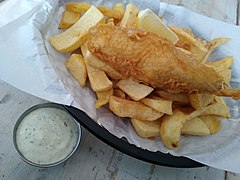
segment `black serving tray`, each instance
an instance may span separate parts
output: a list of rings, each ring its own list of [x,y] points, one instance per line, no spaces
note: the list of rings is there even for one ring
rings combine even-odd
[[[192,168],[205,166],[202,164],[187,158],[183,157],[179,157],[173,156],[169,154],[165,154],[158,151],[159,152],[151,152],[147,150],[144,150],[134,145],[129,143],[123,138],[121,139],[115,136],[99,125],[90,118],[87,114],[80,110],[71,106],[68,106],[64,105],[64,108],[85,128],[96,137],[112,147],[128,155],[141,160],[158,165],[171,167],[184,168]]]

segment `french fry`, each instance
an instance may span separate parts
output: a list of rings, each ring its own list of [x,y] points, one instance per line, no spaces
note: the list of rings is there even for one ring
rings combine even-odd
[[[123,3],[118,3],[114,5],[113,9],[114,11],[118,11],[122,13],[124,16],[125,10]],[[119,24],[121,20],[122,19],[114,19],[114,23],[115,25],[119,25]]]
[[[217,73],[219,73],[219,74],[223,79],[226,84],[229,84],[231,79],[231,69],[227,69],[223,70]]]
[[[139,102],[141,102],[146,105],[159,112],[171,115],[172,113],[172,102],[171,100],[167,100],[162,98],[154,99],[148,98],[144,98]]]
[[[185,93],[172,93],[165,91],[158,90],[154,92],[156,93],[156,94],[161,97],[169,100],[174,101],[180,102],[184,104],[189,104],[189,98],[187,94]]]
[[[124,14],[124,12],[120,9],[116,8],[114,9],[108,8],[104,6],[97,6],[97,7],[100,11],[102,13],[106,16],[110,17],[111,18],[118,19],[122,19]]]
[[[113,88],[110,89],[106,91],[97,91],[96,94],[98,99],[96,103],[95,102],[95,107],[98,108],[99,108],[104,105],[108,103],[111,96],[112,96],[113,92]]]
[[[77,81],[79,85],[83,87],[86,86],[87,74],[87,72],[85,64],[83,58],[80,54],[72,54],[70,58],[65,62],[65,66],[72,75],[76,81]]]
[[[195,37],[195,36],[190,28],[183,28],[181,29],[190,35],[190,36]]]
[[[165,115],[162,119],[160,132],[160,136],[164,145],[168,148],[171,149],[175,148],[179,146],[181,131],[183,127],[184,124],[189,120],[194,118],[198,116],[202,113],[202,110],[195,110],[195,111],[192,109],[176,109],[174,110],[173,111],[173,115]]]
[[[95,7],[91,6],[87,12],[72,26],[64,32],[57,35],[53,36],[49,39],[52,46],[57,50],[61,52],[70,52],[80,47],[82,44],[87,38],[87,34],[89,29],[99,23],[104,21],[104,17],[102,13]]]
[[[227,38],[217,38],[211,41],[212,42],[207,43],[207,46],[206,46],[208,50],[207,54],[205,56],[201,61],[203,63],[205,63],[212,52],[219,46],[229,41],[231,39]]]
[[[201,115],[214,115],[222,117],[228,118],[230,117],[230,113],[227,106],[225,102],[221,97],[215,96],[215,99],[214,99],[216,102],[212,104],[209,105],[202,110]]]
[[[116,3],[113,8],[114,11],[118,11],[119,12],[123,15],[124,15],[125,11],[123,3]]]
[[[86,12],[91,6],[90,4],[84,3],[80,3],[78,4],[66,4],[66,10],[69,11],[81,14]]]
[[[81,47],[81,50],[83,55],[87,70],[87,72],[89,79],[92,90],[96,92],[102,91],[106,91],[112,88],[113,84],[112,83],[108,78],[104,71],[101,70],[90,65],[88,59],[86,57],[87,47],[85,42]]]
[[[126,10],[122,19],[120,23],[120,27],[131,28],[136,28],[137,16],[137,15],[139,11],[138,9],[134,4],[130,3],[126,6]]]
[[[207,65],[211,65],[209,66],[211,67],[218,72],[222,71],[226,69],[230,69],[232,65],[233,61],[233,57],[232,56],[228,56],[224,58],[219,60],[210,62],[206,62]]]
[[[185,54],[189,56],[193,55],[192,54],[191,52],[185,49],[178,47],[176,47],[177,49],[181,51]]]
[[[122,12],[122,9],[120,3],[118,4],[116,4],[113,9],[102,6],[97,6],[97,7],[102,14],[109,17],[117,19],[122,19],[124,12],[124,8]],[[66,6],[66,10],[71,11],[77,13],[82,13],[80,14],[84,13],[90,9],[91,5],[86,3],[81,3],[77,4],[67,4]]]
[[[221,112],[219,115],[216,111],[215,115],[222,117],[229,118],[231,117],[228,107],[226,103],[223,98],[224,97],[215,96],[215,99],[214,100],[218,103],[216,104],[221,104],[216,106],[220,106],[219,107],[218,111],[222,111]]]
[[[158,137],[160,134],[161,119],[160,119],[153,121],[146,121],[135,119],[134,120],[132,117],[131,122],[135,130],[140,137]]]
[[[219,73],[219,74],[223,79],[226,84],[230,84],[229,83],[231,79],[231,69],[230,69],[233,62],[233,57],[231,56],[227,56],[229,57],[226,57],[220,60],[211,62],[207,62],[206,64],[213,68],[215,71]]]
[[[215,95],[210,94],[206,93],[192,93],[194,94],[190,94],[189,97],[190,103],[193,108],[198,109],[202,109],[208,105],[212,102],[215,96]]]
[[[121,80],[117,83],[117,87],[118,87],[134,100],[137,101],[141,100],[142,99],[148,95],[153,91],[153,88],[149,86],[142,84],[136,82],[131,79],[123,79],[125,80]]]
[[[162,119],[160,134],[162,140],[164,145],[168,148],[170,149],[175,148],[179,146],[181,131],[185,123],[189,120],[199,116],[206,115],[214,115],[224,117],[229,117],[229,112],[226,106],[227,105],[222,102],[224,102],[222,98],[217,97],[215,98],[216,102],[212,104],[211,104],[206,107],[202,109],[194,110],[188,108],[174,109],[173,111],[173,115],[165,115]]]
[[[201,43],[191,35],[185,31],[183,29],[174,27],[170,27],[171,30],[179,37],[179,41],[176,44],[177,47],[180,47],[187,50],[191,52],[193,57],[199,62],[201,62],[204,57],[205,57],[208,52],[208,49]]]
[[[116,88],[114,88],[113,93],[114,96],[124,99],[126,98],[126,94],[120,89]]]
[[[81,47],[80,48],[84,59],[85,61],[87,53],[88,49],[86,41],[81,45]]]
[[[58,28],[61,29],[66,29],[70,27],[78,21],[80,17],[80,14],[68,11],[64,11],[62,17],[62,18],[59,24]]]
[[[123,77],[123,76],[109,65],[102,61],[97,58],[87,50],[86,54],[86,58],[89,64],[104,71],[109,77],[115,80],[122,79]]]
[[[206,115],[204,116],[199,116],[199,118],[203,121],[210,131],[210,134],[214,134],[218,132],[221,128],[221,121],[217,120],[217,118],[213,115]]]
[[[124,99],[119,98],[114,96],[111,96],[109,102],[109,109],[115,114],[120,117],[128,117],[141,120],[152,121],[156,120],[162,116],[163,116],[163,113],[158,112],[150,108],[139,102],[132,101]]]
[[[208,42],[202,39],[198,38],[195,36],[190,28],[180,28],[191,36],[201,44],[204,46],[206,46]]]
[[[210,135],[210,131],[209,129],[203,121],[198,117],[196,117],[188,121],[184,124],[182,129],[181,130],[181,134],[187,135],[202,136]]]
[[[95,92],[102,91],[106,91],[112,88],[112,83],[108,78],[104,71],[101,70],[90,65],[86,62],[84,63],[86,63],[87,71],[91,87]]]

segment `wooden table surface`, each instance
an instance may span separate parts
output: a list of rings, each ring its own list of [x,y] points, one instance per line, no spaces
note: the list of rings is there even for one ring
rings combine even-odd
[[[158,166],[141,161],[128,156],[110,147],[99,140],[83,128],[81,142],[79,147],[74,155],[64,163],[52,168],[37,168],[29,165],[22,161],[16,153],[13,146],[12,137],[13,126],[22,112],[34,105],[45,102],[44,100],[38,98],[20,91],[19,90],[4,82],[0,81],[0,179],[16,180],[21,179],[25,180],[32,179],[89,179],[143,179],[183,180],[194,179],[212,179],[221,180],[226,179],[231,180],[240,179],[240,175],[222,171],[214,168],[206,167],[191,169],[170,168]],[[233,24],[240,24],[240,18],[239,14],[240,4],[238,0],[163,0],[161,1],[186,7],[194,11],[207,16]]]

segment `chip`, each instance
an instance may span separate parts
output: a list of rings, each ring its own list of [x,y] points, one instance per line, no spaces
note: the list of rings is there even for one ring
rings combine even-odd
[[[70,58],[65,62],[65,66],[72,75],[76,81],[77,81],[79,85],[83,87],[86,86],[87,74],[87,72],[85,64],[82,56],[78,54],[72,54]]]
[[[130,97],[134,100],[137,101],[141,100],[142,99],[148,95],[153,91],[153,88],[149,86],[142,84],[136,82],[131,79],[122,79],[124,80],[120,80],[117,84],[117,88],[118,87],[123,91]]]
[[[163,113],[158,112],[147,106],[146,106],[143,104],[142,103],[124,99],[113,96],[111,96],[109,102],[109,109],[115,114],[120,117],[128,117],[141,120],[152,121],[159,119],[162,115],[163,117]]]
[[[135,130],[140,137],[158,137],[160,134],[161,119],[160,119],[153,121],[146,121],[135,119],[134,120],[132,117],[131,122]]]

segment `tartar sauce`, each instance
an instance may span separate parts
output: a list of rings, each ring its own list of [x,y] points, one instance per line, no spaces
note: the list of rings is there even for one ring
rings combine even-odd
[[[75,147],[78,140],[78,128],[75,122],[71,116],[63,110],[56,108],[41,108],[33,111],[26,116],[24,118],[19,125],[16,132],[16,143],[19,150],[25,158],[34,163],[39,164],[52,164],[64,159],[66,157],[72,152]]]

